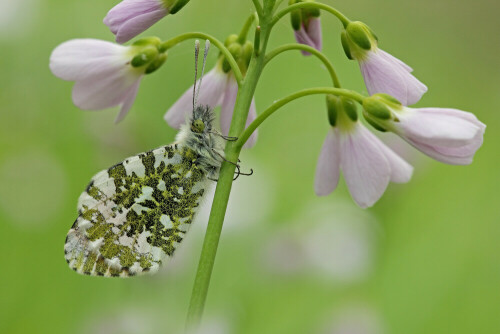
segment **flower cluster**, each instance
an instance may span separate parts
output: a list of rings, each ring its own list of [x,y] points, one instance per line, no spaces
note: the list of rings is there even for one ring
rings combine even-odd
[[[482,144],[485,127],[473,114],[455,109],[431,108],[410,108],[406,106],[417,103],[428,88],[411,74],[412,70],[408,65],[377,47],[377,38],[368,26],[360,22],[350,22],[342,33],[341,38],[347,58],[358,60],[368,91],[373,96],[363,99],[363,114],[367,122],[380,132],[391,131],[425,154],[441,162],[458,165],[470,164],[475,153]],[[317,166],[315,188],[317,195],[327,195],[336,188],[341,169],[352,197],[359,206],[364,208],[372,206],[384,194],[389,182],[404,183],[410,180],[413,168],[358,121],[354,102],[348,99],[328,96],[327,104],[331,129],[324,143]]]
[[[364,120],[377,130],[393,132],[420,151],[441,162],[459,165],[470,164],[476,152],[482,144],[485,127],[473,114],[455,109],[429,108],[413,108],[407,107],[418,102],[428,88],[412,74],[412,68],[378,47],[378,38],[366,24],[341,17],[344,28],[341,34],[341,42],[347,58],[358,61],[370,97],[353,98],[353,95],[327,96],[327,108],[331,128],[322,148],[316,171],[315,191],[319,195],[327,195],[336,188],[342,171],[348,188],[355,202],[362,207],[372,206],[382,195],[390,182],[403,183],[411,179],[413,168],[389,148],[358,119],[356,102],[362,103]],[[128,46],[92,39],[74,39],[59,45],[53,52],[50,59],[50,68],[55,75],[65,80],[74,81],[73,103],[82,109],[95,110],[121,106],[116,122],[121,121],[129,111],[135,99],[141,79],[161,67],[167,58],[167,51],[171,45],[156,38],[142,38]],[[198,102],[213,108],[221,106],[220,127],[224,135],[228,135],[238,94],[252,58],[259,54],[246,36],[252,16],[240,35],[229,35],[224,44],[226,52],[221,52],[215,66],[205,76]],[[108,12],[104,22],[116,36],[117,43],[126,43],[167,15],[178,13],[190,0],[124,0]],[[319,9],[314,0],[289,0],[292,27],[297,41],[320,51],[322,47],[322,34]],[[192,110],[192,86],[168,110],[163,119],[171,126],[178,129]],[[257,112],[253,98],[248,109],[247,127],[257,118]],[[245,147],[252,147],[258,138],[256,129],[245,143]],[[302,50],[303,55],[311,54]]]

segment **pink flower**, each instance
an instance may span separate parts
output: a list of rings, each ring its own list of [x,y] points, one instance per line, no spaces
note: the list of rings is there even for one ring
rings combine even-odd
[[[389,94],[399,100],[405,106],[414,104],[418,102],[427,90],[426,86],[411,74],[412,68],[383,50],[374,47],[372,50],[368,51],[365,57],[359,59],[360,68],[368,91],[370,95],[381,93]]]
[[[165,5],[165,1],[159,0],[124,0],[111,9],[103,21],[116,36],[116,42],[123,44],[136,36],[146,30],[169,13],[169,9]]]
[[[383,94],[377,94],[364,100],[363,105],[366,119],[377,127],[394,132],[417,149],[435,159],[448,164],[463,165],[472,163],[473,156],[482,144],[486,126],[470,113],[455,109],[431,108],[412,108],[404,107],[391,97]]]
[[[347,127],[333,127],[328,134],[321,151],[316,171],[315,186],[315,191],[318,196],[325,196],[332,192],[337,186],[341,169],[352,198],[360,207],[365,208],[372,206],[384,193],[390,181],[397,183],[404,183],[409,181],[413,172],[413,168],[384,144],[364,126],[358,122],[353,122]]]
[[[419,150],[429,156],[439,161],[450,164],[459,165],[466,165],[472,163],[476,151],[481,147],[486,126],[476,118],[473,114],[455,109],[433,108],[404,108],[395,115],[399,121],[393,123],[393,131]]]
[[[377,38],[370,28],[362,22],[357,21],[355,22],[350,22],[341,36],[344,50],[348,58],[358,60],[364,80],[368,91],[370,95],[380,93],[384,93],[392,96],[401,102],[405,106],[414,104],[420,100],[423,94],[427,91],[427,87],[412,75],[412,68],[388,53],[378,48],[378,42]]]
[[[320,18],[318,17],[311,17],[306,23],[302,22],[299,30],[294,31],[296,42],[307,45],[312,47],[321,52],[322,46],[322,32]],[[301,51],[303,55],[307,56],[311,55],[310,53],[305,51]]]
[[[121,109],[115,121],[118,122],[123,119],[130,109],[135,99],[141,79],[145,71],[144,69],[131,67],[130,62],[134,55],[131,47],[127,47],[104,41],[92,39],[74,39],[61,44],[52,53],[50,59],[50,68],[54,75],[64,80],[75,81],[72,97],[75,105],[84,110],[98,110],[120,105]]]
[[[203,78],[202,83],[202,87],[199,87],[200,91],[198,99],[198,104],[207,105],[212,108],[221,106],[221,115],[220,119],[221,125],[221,130],[224,135],[228,135],[238,90],[238,84],[231,72],[225,73],[218,64],[217,66],[206,74]],[[191,115],[193,106],[192,101],[193,87],[191,86],[174,104],[167,112],[164,117],[165,121],[172,127],[177,128],[184,124],[187,116]],[[246,124],[247,127],[257,116],[254,99],[252,100]],[[257,130],[250,137],[244,147],[249,148],[253,146],[257,139]]]

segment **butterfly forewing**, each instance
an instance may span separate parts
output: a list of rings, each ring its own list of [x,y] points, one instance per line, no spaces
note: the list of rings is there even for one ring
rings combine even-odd
[[[95,175],[78,200],[78,217],[67,235],[65,246],[65,257],[70,267],[81,274],[105,276],[128,276],[157,271],[164,257],[172,255],[178,245],[183,239],[193,219],[198,206],[205,192],[207,178],[196,162],[197,156],[190,148],[173,144],[131,157],[116,165]]]

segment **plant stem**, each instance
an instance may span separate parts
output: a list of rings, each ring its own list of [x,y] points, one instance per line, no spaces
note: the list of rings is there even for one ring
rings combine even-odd
[[[242,44],[246,41],[248,32],[251,26],[258,16],[255,15],[255,13],[249,16],[244,24],[240,33],[238,36],[238,41],[241,45]]]
[[[205,303],[218,245],[232,184],[235,168],[233,164],[224,162],[221,167],[209,219],[194,285],[187,318],[187,329],[192,330],[199,327]],[[261,54],[252,56],[246,75],[239,88],[233,113],[233,118],[228,136],[237,136],[243,132],[251,103],[259,78],[264,67],[265,57],[265,51],[271,27],[269,24],[272,18],[272,10],[275,0],[265,0],[260,22],[261,30]],[[238,161],[241,146],[236,146],[234,142],[228,142],[225,151],[225,159],[234,162]]]
[[[246,142],[251,135],[264,120],[265,120],[280,108],[292,101],[305,96],[320,94],[329,94],[348,97],[353,99],[361,103],[365,97],[359,93],[346,89],[326,87],[317,87],[302,90],[276,101],[256,118],[244,131],[236,142],[234,146],[241,148]]]
[[[201,39],[208,40],[220,50],[229,64],[239,85],[240,85],[243,80],[243,76],[239,67],[236,61],[232,55],[229,51],[224,45],[224,44],[214,37],[210,35],[200,32],[189,32],[177,36],[160,44],[160,49],[167,50],[186,40],[191,39]]]
[[[338,18],[342,23],[345,28],[349,24],[350,20],[346,16],[336,9],[328,5],[316,2],[301,2],[289,6],[285,8],[276,14],[270,25],[275,25],[282,17],[291,12],[298,9],[305,8],[317,8],[328,12],[332,14]]]
[[[275,57],[283,52],[290,50],[300,50],[305,51],[310,53],[316,57],[323,62],[329,73],[331,77],[334,87],[339,88],[341,87],[341,85],[337,75],[333,66],[326,56],[322,53],[314,48],[307,45],[295,43],[291,43],[279,47],[269,52],[266,56],[265,65],[269,62]]]
[[[263,9],[259,1],[260,0],[252,0],[253,3],[257,12],[259,15],[260,17],[263,13]]]

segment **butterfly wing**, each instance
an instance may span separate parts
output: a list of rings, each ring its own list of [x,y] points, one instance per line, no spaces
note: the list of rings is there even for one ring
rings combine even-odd
[[[126,277],[148,272],[156,272],[165,256],[171,256],[189,228],[207,186],[207,178],[196,162],[198,156],[188,148],[174,144],[131,157],[95,175],[79,199],[78,204],[79,216],[68,233],[65,245],[65,257],[70,267],[81,274],[100,276]]]

